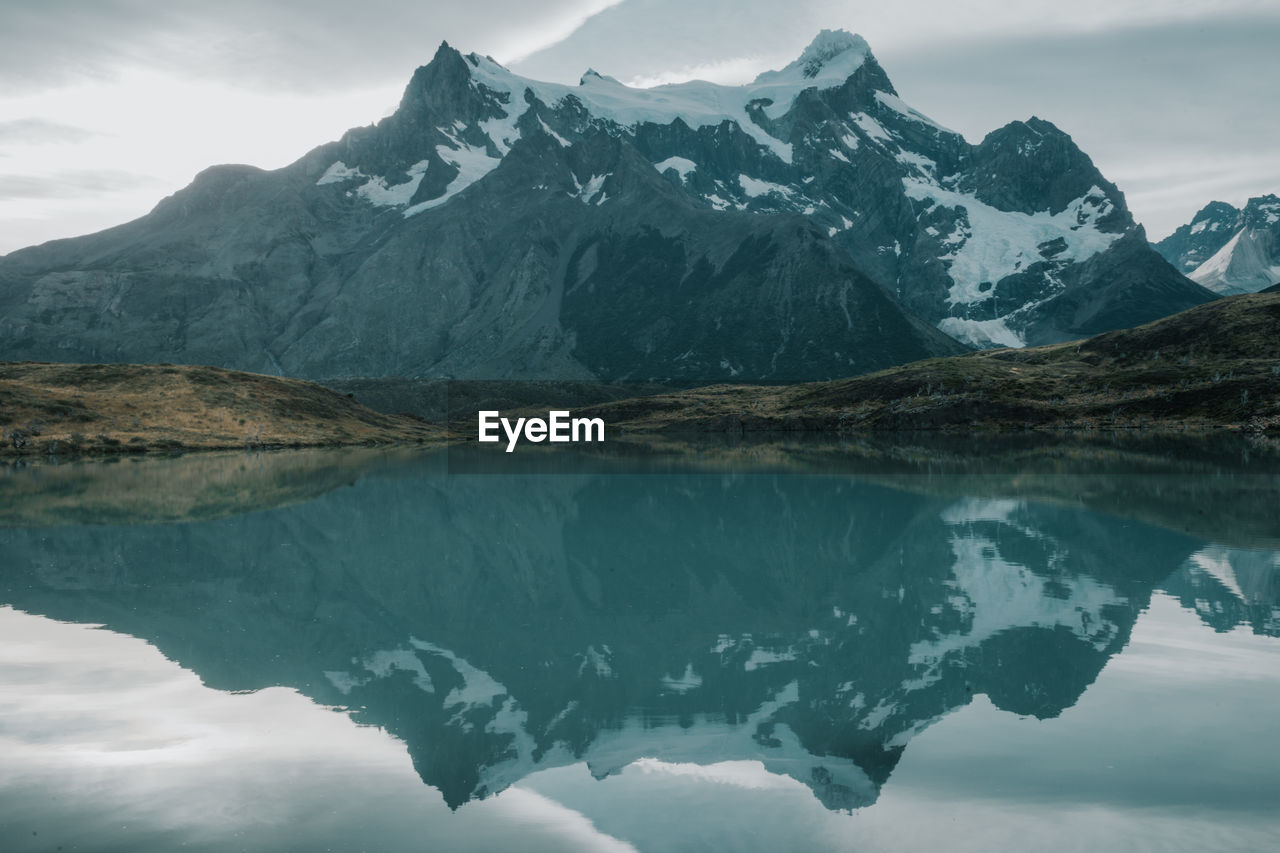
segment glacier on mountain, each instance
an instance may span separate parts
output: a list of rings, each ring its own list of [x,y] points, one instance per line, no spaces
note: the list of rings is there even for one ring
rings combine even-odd
[[[389,185],[383,177],[371,177],[355,190],[357,194],[376,206],[400,206],[408,204],[416,192],[424,177],[429,165],[428,161],[424,160],[411,165],[407,171],[409,179],[401,183]]]
[[[751,85],[731,86],[695,81],[644,88],[631,87],[593,71],[586,72],[577,87],[539,81],[518,76],[488,57],[471,54],[465,58],[471,67],[472,86],[503,103],[504,117],[478,123],[501,159],[521,136],[517,120],[531,107],[519,108],[515,104],[524,104],[526,91],[552,108],[572,102],[583,105],[592,117],[632,130],[644,123],[666,125],[678,120],[693,128],[717,126],[726,121],[735,124],[785,163],[792,163],[792,146],[760,126],[752,117],[754,106],[773,119],[785,114],[800,93],[808,89],[840,86],[870,55],[865,40],[846,32],[824,30],[795,62],[780,70],[761,73]],[[447,194],[450,198],[491,170],[496,162],[483,169],[468,144],[459,141],[451,129],[437,128],[450,137],[456,150],[441,157],[466,159],[470,167]],[[331,183],[364,174],[336,160],[316,184]],[[404,189],[392,195],[377,193],[386,187],[386,178],[371,178],[367,195],[383,204],[400,204]],[[690,159],[677,157],[663,161],[679,165],[682,178],[697,167]],[[541,129],[565,147],[571,143],[539,117]],[[894,108],[925,122],[929,120],[899,102]],[[887,140],[882,128],[875,131]],[[858,120],[875,122],[863,115]],[[390,189],[407,188],[399,183]],[[414,213],[427,208],[415,206]]]
[[[963,224],[942,242],[950,251],[940,259],[949,263],[948,272],[953,282],[947,297],[949,305],[963,305],[988,300],[990,286],[1001,279],[1045,258],[1044,246],[1059,238],[1065,241],[1065,248],[1053,253],[1055,259],[1078,261],[1087,259],[1109,247],[1121,234],[1100,232],[1093,223],[1110,212],[1111,204],[1102,189],[1095,186],[1056,215],[1043,211],[1031,214],[1000,210],[980,201],[972,195],[944,189],[938,183],[908,177],[903,181],[908,197],[964,211]]]

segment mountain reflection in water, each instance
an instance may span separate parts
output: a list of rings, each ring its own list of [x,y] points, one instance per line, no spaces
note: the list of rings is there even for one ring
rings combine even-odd
[[[0,605],[63,622],[90,624],[145,640],[215,690],[242,692],[284,686],[403,740],[417,774],[453,808],[500,793],[534,773],[583,764],[600,780],[645,762],[706,767],[757,761],[771,777],[795,779],[829,810],[859,810],[876,803],[914,737],[977,697],[1003,712],[1044,720],[1073,707],[1130,639],[1136,622],[1161,590],[1215,632],[1242,626],[1257,635],[1280,637],[1280,553],[1264,545],[1280,532],[1252,525],[1244,542],[1208,541],[1179,523],[1159,524],[1161,495],[1176,503],[1206,483],[1200,471],[1183,483],[1175,467],[1122,487],[1146,495],[1142,521],[1055,495],[1026,497],[1027,482],[1010,476],[982,487],[908,473],[741,473],[728,469],[650,473],[448,474],[439,457],[370,455],[359,466],[318,454],[327,473],[302,476],[285,454],[259,464],[282,466],[276,501],[175,524],[170,500],[162,523],[52,524],[57,512],[1,529]],[[139,476],[126,464],[9,472],[2,494],[35,501],[51,491],[22,478],[56,480],[63,511],[113,477]],[[1214,527],[1213,513],[1233,513],[1233,489],[1256,501],[1277,483],[1274,475],[1218,474],[1218,499],[1196,511],[1197,532]],[[163,462],[179,481],[183,465],[215,465],[206,457]],[[1095,482],[1086,492],[1099,504],[1109,500]]]

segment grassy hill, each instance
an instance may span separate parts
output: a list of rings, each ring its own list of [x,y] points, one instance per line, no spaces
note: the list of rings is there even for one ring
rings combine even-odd
[[[169,365],[0,363],[0,454],[99,454],[156,450],[258,448],[420,443],[442,439],[443,430],[411,417],[374,412],[343,395],[309,382],[206,367]]]

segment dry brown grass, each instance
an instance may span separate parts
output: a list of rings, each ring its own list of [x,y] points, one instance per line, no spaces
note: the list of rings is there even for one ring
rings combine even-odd
[[[96,454],[188,449],[197,450],[422,443],[441,440],[444,430],[410,417],[377,413],[315,383],[208,367],[167,365],[0,363],[0,434],[5,439],[0,454]]]

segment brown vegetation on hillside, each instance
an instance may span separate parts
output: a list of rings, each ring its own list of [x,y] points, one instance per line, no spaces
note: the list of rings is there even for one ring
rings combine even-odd
[[[443,430],[411,417],[378,413],[340,394],[310,382],[199,366],[102,364],[0,363],[0,454],[96,454],[161,450],[258,448],[420,443],[442,438]]]
[[[1255,294],[1222,299],[1131,330],[1111,332],[1081,341],[1033,348],[991,350],[918,362],[846,380],[785,386],[716,386],[598,405],[575,414],[603,416],[611,428],[632,432],[740,432],[787,430],[837,432],[873,430],[1000,429],[1234,428],[1257,432],[1280,432],[1280,294]]]

